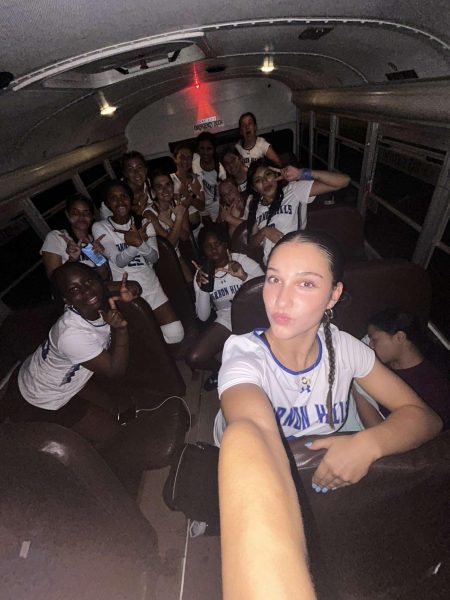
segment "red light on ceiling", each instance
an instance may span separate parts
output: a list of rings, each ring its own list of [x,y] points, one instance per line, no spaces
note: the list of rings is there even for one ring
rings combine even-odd
[[[200,88],[200,85],[198,81],[196,82],[195,83],[195,88],[198,89]]]

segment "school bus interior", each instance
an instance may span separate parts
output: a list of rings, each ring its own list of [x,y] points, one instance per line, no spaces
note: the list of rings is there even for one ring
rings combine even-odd
[[[271,143],[285,164],[349,173],[350,187],[311,205],[308,227],[327,230],[342,242],[347,259],[345,299],[336,311],[340,327],[362,338],[368,316],[394,302],[419,313],[436,348],[436,361],[448,370],[450,282],[450,10],[444,0],[304,1],[223,3],[217,0],[162,1],[10,0],[0,6],[0,324],[0,380],[35,348],[57,318],[39,250],[49,230],[61,228],[66,198],[78,192],[100,204],[99,190],[104,182],[121,177],[120,158],[127,149],[141,151],[151,168],[175,169],[171,154],[177,142],[193,143],[200,131],[214,132],[219,148],[238,140],[238,116],[249,110],[257,116],[259,133]],[[116,400],[119,413],[154,410],[154,464],[141,480],[130,482],[131,498],[96,452],[76,434],[53,424],[0,424],[0,492],[2,547],[0,557],[1,597],[25,600],[220,599],[220,543],[218,537],[189,538],[184,515],[170,512],[160,497],[170,462],[185,441],[212,441],[212,422],[219,405],[217,393],[202,390],[203,374],[191,371],[169,352],[150,308],[138,299],[125,309],[134,346],[125,380],[119,385],[99,381]],[[417,450],[379,461],[366,479],[331,498],[306,492],[310,510],[308,525],[316,534],[314,573],[319,599],[442,600],[450,596],[450,522],[448,518],[450,439],[448,432]],[[195,309],[172,247],[160,239],[159,278],[187,332],[195,322]],[[239,334],[266,323],[259,279],[242,286],[233,305],[233,331]],[[304,488],[321,455],[310,459],[300,443],[293,443],[293,452]],[[244,225],[233,234],[232,250],[249,252]]]

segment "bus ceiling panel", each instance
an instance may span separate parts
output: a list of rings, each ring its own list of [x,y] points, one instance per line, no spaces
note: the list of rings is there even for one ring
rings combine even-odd
[[[445,128],[450,128],[450,104],[448,100],[450,93],[450,79],[440,79],[431,81],[422,81],[355,87],[345,89],[297,91],[293,91],[293,102],[303,110],[327,111],[355,115],[362,113],[371,115],[373,120],[381,119],[407,121],[435,125]]]
[[[217,32],[217,46],[226,45],[231,31],[242,29],[250,46],[258,49],[264,40],[259,30],[270,24],[275,30],[280,24],[289,25],[301,31],[310,26],[319,25],[338,27],[342,24],[355,28],[362,26],[381,30],[388,29],[406,32],[414,38],[423,39],[436,48],[448,49],[449,12],[445,0],[431,0],[426,3],[412,3],[408,0],[389,2],[383,0],[347,1],[334,4],[328,0],[305,1],[299,6],[298,0],[286,0],[282,3],[235,3],[231,5],[220,0],[191,0],[183,5],[173,0],[155,0],[149,5],[148,0],[130,0],[125,4],[118,0],[63,2],[56,0],[28,3],[18,0],[11,0],[2,10],[2,67],[12,72],[18,80],[32,74],[46,77],[45,71],[61,64],[62,71],[70,68],[67,62],[79,58],[77,66],[103,58],[108,54],[118,54],[167,39],[204,33]],[[333,31],[328,35],[313,41],[301,42],[310,45],[333,45],[333,38],[337,37]],[[387,46],[394,48],[395,36],[387,40]],[[277,44],[284,35],[275,35]],[[335,41],[335,50],[343,43]],[[358,51],[352,44],[352,51]]]

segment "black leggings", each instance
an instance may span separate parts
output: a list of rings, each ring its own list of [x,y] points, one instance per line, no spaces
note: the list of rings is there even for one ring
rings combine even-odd
[[[221,324],[213,323],[204,331],[198,337],[185,355],[185,359],[188,365],[192,369],[196,369],[216,371],[220,368],[220,363],[214,356],[222,351],[226,340],[230,337],[231,331]]]

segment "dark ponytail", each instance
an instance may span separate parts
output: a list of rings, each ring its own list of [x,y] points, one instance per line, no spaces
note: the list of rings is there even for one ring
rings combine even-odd
[[[336,367],[335,355],[330,324],[333,317],[333,313],[332,309],[327,309],[322,320],[324,331],[325,341],[328,357],[329,364],[328,379],[328,390],[326,400],[327,413],[328,415],[331,428],[334,429],[334,422],[332,390],[335,378],[335,365]]]
[[[253,179],[258,168],[263,167],[272,167],[278,169],[278,167],[271,161],[265,158],[261,158],[256,161],[252,162],[248,170],[247,181],[247,191],[252,190],[252,200],[250,200],[247,223],[247,242],[249,242],[251,237],[253,228],[256,221],[256,214],[258,206],[262,200],[262,196],[256,192],[253,186]],[[277,186],[277,191],[275,197],[268,207],[268,214],[267,227],[281,206],[284,196],[284,185],[280,180]]]

